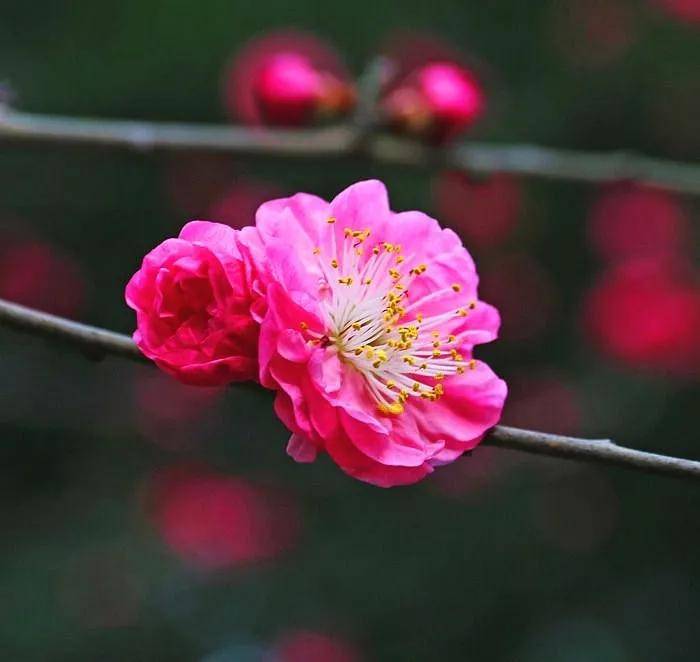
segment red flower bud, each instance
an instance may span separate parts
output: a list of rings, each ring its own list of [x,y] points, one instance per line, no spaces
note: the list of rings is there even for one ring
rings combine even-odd
[[[355,98],[354,89],[345,69],[332,49],[313,36],[295,32],[276,33],[254,40],[237,55],[226,76],[225,87],[225,101],[230,115],[248,124],[257,124],[297,126],[311,123],[319,118],[334,117],[345,113],[353,106]]]

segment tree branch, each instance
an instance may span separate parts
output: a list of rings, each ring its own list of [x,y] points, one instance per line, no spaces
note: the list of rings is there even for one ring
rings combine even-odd
[[[485,443],[497,447],[562,458],[615,465],[656,474],[700,479],[700,462],[650,453],[618,446],[610,440],[597,440],[568,437],[502,426],[496,426],[488,435]],[[145,363],[152,363],[142,355],[131,338],[122,334],[72,321],[0,299],[0,325],[10,327],[18,331],[42,337],[48,340],[72,345],[89,357],[98,360],[110,355]]]
[[[204,150],[256,156],[280,156],[294,158],[342,157],[355,156],[381,163],[414,167],[441,167],[461,170],[478,175],[487,175],[499,172],[552,179],[591,182],[609,182],[632,180],[678,192],[700,194],[700,165],[655,159],[625,151],[604,153],[552,149],[524,144],[494,144],[467,142],[442,149],[431,148],[420,143],[373,131],[361,121],[327,128],[293,129],[276,129],[220,125],[152,122],[65,117],[18,112],[0,102],[0,140],[8,141],[66,144],[79,144],[150,151],[159,150]]]

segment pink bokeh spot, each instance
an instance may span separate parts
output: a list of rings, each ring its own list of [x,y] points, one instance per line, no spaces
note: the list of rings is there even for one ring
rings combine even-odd
[[[677,261],[651,260],[636,260],[623,263],[605,272],[588,294],[584,307],[583,324],[592,343],[606,356],[629,367],[658,371],[672,375],[697,378],[700,374],[700,287],[697,274],[689,267],[683,269]]]
[[[514,177],[500,173],[482,181],[474,181],[464,173],[448,171],[442,173],[435,179],[432,191],[439,218],[459,233],[470,246],[479,249],[492,248],[501,245],[511,237],[516,227],[522,204],[522,195],[519,181]]]
[[[652,0],[654,4],[662,9],[672,16],[679,20],[693,24],[700,24],[700,0]]]
[[[363,658],[356,646],[350,642],[335,636],[310,630],[292,630],[283,634],[276,643],[274,647],[274,659],[278,662],[360,662]]]
[[[256,211],[265,201],[279,197],[282,193],[278,187],[272,184],[251,179],[241,178],[226,188],[209,207],[208,216],[215,220],[226,224],[236,229],[254,224]]]
[[[588,224],[590,242],[600,256],[610,261],[634,258],[660,258],[669,257],[684,251],[690,235],[689,221],[678,199],[671,193],[657,189],[636,185],[619,184],[610,187],[601,194],[591,209]]]
[[[4,240],[0,249],[0,297],[18,303],[58,315],[69,317],[78,317],[85,299],[86,285],[83,274],[77,262],[57,248],[43,241],[31,239],[12,239],[11,237]]]
[[[287,497],[251,484],[244,480],[220,474],[208,469],[184,465],[172,467],[159,472],[152,477],[147,486],[147,506],[156,528],[171,551],[186,563],[202,570],[215,570],[274,559],[290,549],[296,543],[300,528],[299,514],[294,502]]]
[[[488,366],[474,358],[474,346],[496,339],[499,323],[498,311],[478,298],[476,267],[454,231],[441,229],[435,220],[417,211],[397,213],[390,210],[386,188],[378,181],[363,181],[348,188],[330,202],[305,194],[268,202],[257,211],[255,235],[248,235],[247,251],[258,277],[252,287],[266,299],[267,309],[260,328],[260,383],[277,391],[275,411],[293,434],[288,451],[298,461],[309,462],[320,452],[326,452],[349,476],[383,487],[413,483],[479,444],[485,432],[499,420],[507,388]]]

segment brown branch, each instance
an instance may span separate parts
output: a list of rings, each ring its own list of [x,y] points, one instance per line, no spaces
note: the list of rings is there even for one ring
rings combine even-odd
[[[554,149],[524,144],[495,144],[467,142],[443,149],[434,149],[413,141],[374,131],[362,122],[325,128],[295,129],[276,129],[221,125],[174,123],[65,117],[18,112],[0,103],[0,141],[32,143],[78,144],[149,151],[162,150],[204,150],[254,156],[275,156],[295,158],[362,157],[375,162],[413,167],[446,167],[480,175],[487,175],[498,172],[552,179],[591,182],[609,182],[631,180],[683,193],[700,194],[700,165],[660,160],[629,152],[601,153]]]
[[[700,479],[700,462],[696,461],[659,455],[619,446],[609,440],[597,440],[568,437],[502,426],[496,426],[489,434],[485,443],[497,447],[562,458],[614,465],[658,474]],[[22,332],[42,337],[51,341],[67,343],[74,346],[90,357],[98,359],[111,355],[136,361],[150,363],[140,352],[129,336],[87,325],[38,311],[0,299],[0,324]]]

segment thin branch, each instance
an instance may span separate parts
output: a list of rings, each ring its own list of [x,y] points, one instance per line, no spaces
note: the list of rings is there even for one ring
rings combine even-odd
[[[700,165],[655,159],[625,151],[605,153],[553,149],[524,144],[495,144],[467,142],[443,149],[435,149],[416,142],[373,131],[361,121],[327,128],[293,129],[256,128],[227,125],[174,123],[65,117],[18,112],[0,103],[0,140],[6,141],[88,145],[149,151],[180,150],[204,150],[255,156],[281,156],[293,158],[363,157],[375,162],[413,167],[446,167],[480,175],[487,175],[499,172],[550,179],[595,182],[635,181],[683,193],[700,194]]]
[[[700,462],[650,453],[619,446],[610,440],[597,440],[568,437],[496,425],[484,442],[492,446],[523,451],[535,454],[614,465],[664,475],[700,479]],[[87,325],[38,311],[0,299],[0,324],[22,332],[45,338],[51,341],[67,343],[74,346],[91,358],[99,359],[111,355],[136,361],[150,363],[140,352],[129,336]]]

